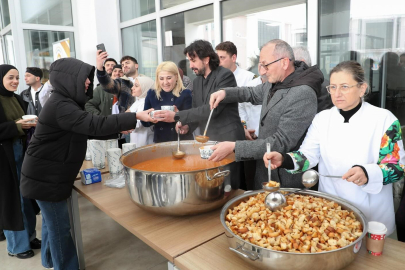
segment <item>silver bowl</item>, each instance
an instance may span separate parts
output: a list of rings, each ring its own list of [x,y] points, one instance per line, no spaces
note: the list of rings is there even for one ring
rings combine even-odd
[[[126,186],[133,202],[144,210],[159,214],[172,215],[192,215],[206,212],[222,207],[235,193],[238,187],[231,188],[231,180],[230,163],[224,166],[215,167],[203,170],[184,172],[158,172],[137,170],[132,168],[135,164],[152,159],[168,156],[172,156],[172,151],[177,149],[177,142],[169,142],[145,146],[132,150],[123,154],[120,159],[124,167],[124,172],[126,180]],[[199,147],[206,145],[213,145],[216,143],[212,141],[203,144],[199,143],[194,141],[181,141],[181,149],[188,155],[200,155]],[[230,157],[234,160],[234,154]]]
[[[367,234],[367,221],[365,215],[358,209],[346,200],[324,193],[310,190],[297,192],[297,194],[311,195],[315,197],[321,197],[338,203],[342,208],[353,212],[355,216],[361,223],[363,227],[363,234],[351,244],[345,247],[336,250],[319,253],[295,253],[276,251],[261,247],[244,240],[232,232],[225,223],[225,218],[228,213],[228,209],[232,209],[243,201],[247,201],[250,197],[263,192],[263,190],[247,192],[232,199],[223,207],[220,217],[221,222],[225,229],[225,234],[227,238],[230,250],[234,252],[240,256],[254,267],[261,269],[307,269],[311,270],[324,269],[330,270],[343,268],[352,262],[360,249],[363,237]],[[286,188],[282,188],[281,191],[291,192],[297,189]]]

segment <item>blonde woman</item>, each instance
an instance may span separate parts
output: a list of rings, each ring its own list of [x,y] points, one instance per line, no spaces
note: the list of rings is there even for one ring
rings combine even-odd
[[[143,77],[138,77],[135,79],[133,87],[131,88],[132,92],[132,96],[135,97],[135,101],[128,111],[132,112],[139,112],[144,110],[145,97],[146,97],[148,90],[154,88],[154,81],[150,78],[145,76]],[[139,119],[136,128],[130,133],[130,139],[131,143],[135,143],[137,147],[144,146],[153,143],[153,132],[150,127],[145,127],[141,124]]]
[[[180,111],[192,108],[192,95],[190,90],[184,88],[178,69],[175,63],[169,61],[160,63],[156,70],[155,88],[148,91],[145,101],[144,111],[153,108],[160,111],[162,106],[175,106],[175,111]],[[157,143],[177,140],[177,134],[175,128],[175,122],[168,122],[160,117],[166,114],[174,114],[174,111],[169,111],[165,110],[165,111],[155,113],[154,118],[159,122],[155,123],[147,122],[142,122],[143,126],[147,127],[154,125],[154,142]],[[181,139],[193,139],[192,134],[187,134],[185,135],[181,135]]]

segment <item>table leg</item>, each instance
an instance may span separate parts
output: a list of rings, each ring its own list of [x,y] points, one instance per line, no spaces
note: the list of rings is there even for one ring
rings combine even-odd
[[[73,240],[75,244],[79,262],[79,268],[80,270],[84,270],[85,268],[85,262],[83,248],[82,236],[80,220],[79,208],[78,201],[78,195],[77,193],[73,188],[71,197],[68,200],[68,206],[70,218],[71,232]]]

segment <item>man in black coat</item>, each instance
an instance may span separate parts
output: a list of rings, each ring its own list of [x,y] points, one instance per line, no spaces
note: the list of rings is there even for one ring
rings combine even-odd
[[[92,89],[95,68],[79,60],[71,58],[66,58],[55,61],[50,67],[50,78],[54,91],[40,113],[36,129],[26,153],[21,174],[21,194],[27,198],[36,199],[41,209],[43,218],[42,227],[42,258],[47,261],[42,261],[43,266],[47,268],[54,267],[58,269],[78,269],[79,265],[75,248],[70,233],[69,218],[66,199],[70,196],[75,178],[85,157],[88,135],[106,135],[134,129],[137,123],[137,118],[144,121],[152,121],[148,114],[151,110],[138,113],[128,113],[113,115],[107,117],[94,115],[84,110],[87,89]]]

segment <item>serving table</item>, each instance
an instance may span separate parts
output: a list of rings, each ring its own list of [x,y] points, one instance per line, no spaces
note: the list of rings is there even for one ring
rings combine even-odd
[[[84,160],[84,161],[77,176],[75,180],[77,180],[81,179],[80,171],[84,170],[85,169],[94,168],[94,166],[91,160],[90,161],[86,160]],[[103,174],[109,173],[109,169],[107,159],[106,157],[105,164],[105,168],[103,169],[99,169],[102,175]]]
[[[79,181],[75,181],[71,197],[68,201],[70,206],[71,216],[72,233],[76,246],[79,259],[80,269],[84,269],[84,258],[80,224],[80,219],[78,205],[78,193],[87,199],[110,217],[144,242],[166,258],[169,262],[173,263],[175,257],[179,256],[208,241],[224,233],[224,230],[219,219],[221,208],[210,212],[193,216],[188,216],[178,217],[157,215],[146,211],[134,204],[130,198],[126,188],[121,189],[117,189],[106,187],[103,183],[99,183],[88,185],[84,185]],[[107,173],[102,175],[103,181],[110,175]],[[240,189],[234,196],[244,193]]]

